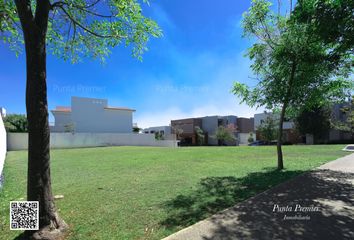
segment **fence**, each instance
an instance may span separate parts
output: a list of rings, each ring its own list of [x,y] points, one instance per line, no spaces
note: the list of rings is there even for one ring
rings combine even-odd
[[[173,140],[156,140],[154,134],[131,134],[109,133],[51,133],[50,138],[50,148],[77,148],[88,147],[111,146],[149,146],[172,147],[177,147],[177,141]],[[28,133],[7,133],[7,150],[24,150],[28,148]]]
[[[2,172],[6,155],[7,146],[6,141],[6,133],[4,125],[1,114],[0,115],[0,188],[2,184]]]

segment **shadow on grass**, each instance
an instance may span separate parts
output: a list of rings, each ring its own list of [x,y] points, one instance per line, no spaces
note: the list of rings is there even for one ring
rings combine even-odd
[[[25,235],[25,234],[23,231],[22,233],[18,235],[18,236],[13,239],[14,240],[29,240],[29,237]]]
[[[163,206],[170,215],[159,224],[161,224],[168,228],[181,227],[185,227],[193,224],[200,220],[204,219],[215,213],[232,206],[239,202],[251,197],[257,194],[283,182],[293,177],[303,173],[303,171],[280,171],[270,168],[268,168],[263,171],[250,173],[246,177],[237,178],[232,176],[218,177],[211,177],[203,178],[197,186],[196,190],[187,195],[179,195],[175,198],[164,203]]]

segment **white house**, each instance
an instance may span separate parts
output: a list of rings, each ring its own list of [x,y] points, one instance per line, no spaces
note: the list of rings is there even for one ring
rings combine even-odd
[[[171,133],[173,132],[172,131],[171,126],[154,126],[156,127],[151,127],[143,129],[142,132],[145,134],[154,134],[158,133],[164,138],[162,139],[169,140],[176,140],[176,135]]]
[[[147,134],[150,133],[154,133],[158,132],[163,135],[167,134],[171,134],[171,126],[157,126],[155,127],[151,127],[143,129],[143,133]]]
[[[51,111],[55,119],[55,125],[50,127],[52,132],[75,132],[98,133],[132,133],[133,122],[132,115],[135,110],[121,107],[112,107],[108,106],[108,101],[105,99],[100,99],[77,97],[71,97],[71,107],[67,107],[59,106],[55,109]]]

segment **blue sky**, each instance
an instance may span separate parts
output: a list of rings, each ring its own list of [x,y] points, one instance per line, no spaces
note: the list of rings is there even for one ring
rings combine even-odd
[[[233,81],[241,81],[254,85],[251,78],[250,62],[244,55],[247,49],[251,44],[250,40],[242,38],[242,30],[240,24],[242,13],[248,9],[250,1],[222,0],[218,2],[207,0],[152,0],[149,7],[144,7],[144,13],[157,21],[163,31],[164,37],[157,39],[151,39],[148,45],[149,51],[144,54],[142,62],[131,57],[131,48],[117,47],[104,65],[89,59],[85,59],[80,63],[74,65],[50,55],[48,57],[47,75],[49,109],[53,109],[57,105],[70,105],[70,96],[96,97],[108,99],[111,106],[121,106],[133,108],[137,110],[134,114],[134,121],[141,127],[161,125],[168,125],[171,119],[212,115],[223,115],[230,114],[245,117],[249,117],[264,109],[252,109],[244,105],[240,105],[238,99],[230,93]],[[4,44],[0,42],[0,105],[6,108],[8,113],[25,113],[25,58],[24,53],[17,58]],[[50,112],[50,121],[54,120]]]

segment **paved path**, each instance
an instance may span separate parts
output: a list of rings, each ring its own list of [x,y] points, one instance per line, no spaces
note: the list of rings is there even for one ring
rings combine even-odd
[[[258,195],[221,212],[205,220],[199,222],[168,237],[163,240],[203,240],[264,239],[296,239],[327,240],[354,239],[354,154],[352,154],[323,165],[313,171],[301,175]]]

